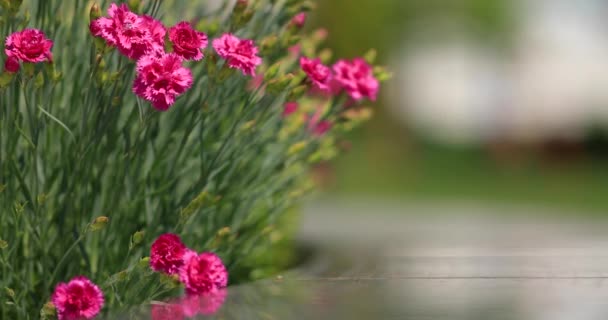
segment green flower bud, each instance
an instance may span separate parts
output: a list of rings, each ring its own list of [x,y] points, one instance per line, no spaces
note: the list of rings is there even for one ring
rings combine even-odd
[[[109,221],[109,218],[105,216],[100,216],[99,218],[98,216],[90,226],[90,231],[97,231],[101,230],[105,228]]]
[[[140,10],[141,0],[128,0],[127,3],[128,6],[131,11],[135,12],[139,12]]]
[[[39,72],[36,76],[34,80],[34,87],[39,89],[40,88],[44,85],[44,77],[42,72]]]
[[[47,320],[56,319],[56,309],[55,305],[51,302],[49,301],[44,305],[40,312],[40,316],[42,320]]]
[[[307,147],[307,143],[306,141],[302,141],[297,143],[296,143],[291,146],[290,147],[287,152],[288,156],[292,156],[300,152],[306,148]]]
[[[132,235],[130,245],[130,249],[131,249],[138,245],[142,243],[144,239],[145,233],[144,231],[137,231]]]
[[[374,49],[370,49],[364,56],[365,61],[370,64],[372,65],[375,63],[377,56],[377,51]]]
[[[95,1],[91,7],[89,13],[90,22],[91,21],[93,21],[101,17],[103,15],[99,6]]]
[[[8,247],[8,242],[4,240],[1,240],[0,238],[0,250],[5,249]]]

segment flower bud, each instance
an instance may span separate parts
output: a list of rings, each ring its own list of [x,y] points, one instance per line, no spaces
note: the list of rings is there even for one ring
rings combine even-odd
[[[101,17],[103,15],[99,6],[95,1],[91,7],[89,13],[90,22],[91,21],[93,21]]]
[[[3,72],[5,73],[0,74],[0,89],[7,87],[12,81],[14,77],[15,73]]]
[[[288,156],[292,156],[300,152],[306,148],[307,144],[307,142],[306,141],[302,141],[297,143],[296,143],[291,146],[290,147],[287,152]]]
[[[277,79],[271,80],[268,84],[268,90],[269,92],[278,93],[283,92],[289,86],[295,76],[292,74],[286,74]]]
[[[16,298],[15,297],[15,293],[13,289],[6,287],[5,290],[6,291],[6,295],[10,297],[12,299]]]
[[[145,233],[144,231],[138,231],[134,233],[131,240],[131,246],[133,247],[138,245],[142,243],[144,239]]]
[[[138,263],[138,266],[143,269],[147,269],[149,267],[150,263],[150,257],[144,257],[140,259]]]
[[[140,10],[141,0],[128,0],[127,3],[128,6],[131,11],[135,12],[139,12]]]
[[[56,319],[56,309],[55,305],[51,302],[49,301],[44,305],[40,312],[40,318],[43,320],[47,320]]]
[[[298,100],[307,92],[308,88],[306,85],[301,85],[293,89],[288,98],[289,101],[296,101]]]
[[[8,242],[4,240],[1,240],[0,238],[0,250],[5,249],[8,247]]]
[[[276,35],[272,35],[262,39],[261,44],[261,51],[262,55],[269,55],[276,47],[278,42],[278,38]]]
[[[269,67],[268,69],[264,74],[264,79],[265,81],[269,81],[276,77],[279,72],[281,67],[281,63],[279,62],[278,62]]]
[[[371,49],[363,56],[365,61],[371,65],[372,65],[375,63],[377,56],[377,52],[375,49]]]
[[[6,61],[5,60],[4,70],[7,72],[11,73],[15,73],[19,71],[20,67],[19,60],[13,57],[8,57]]]
[[[384,67],[378,66],[376,68],[375,66],[373,70],[374,76],[380,82],[384,82],[392,78],[393,74]]]
[[[43,86],[45,81],[44,82],[44,77],[42,72],[39,72],[36,76],[34,80],[34,87],[38,89],[42,87]]]
[[[98,231],[103,229],[108,224],[109,220],[109,218],[105,216],[100,216],[99,218],[98,216],[90,226],[90,230],[93,231]]]

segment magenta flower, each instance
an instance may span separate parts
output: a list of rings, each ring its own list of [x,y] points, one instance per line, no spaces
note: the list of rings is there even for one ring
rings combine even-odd
[[[284,106],[283,117],[286,117],[292,114],[298,110],[298,106],[299,106],[297,102],[286,102]]]
[[[56,287],[51,299],[56,309],[59,320],[83,320],[93,319],[100,311],[104,304],[104,299],[103,294],[99,287],[83,276],[79,276],[74,278],[67,283],[59,283]]]
[[[160,236],[155,240],[151,247],[150,256],[150,265],[153,270],[166,273],[172,275],[178,273],[179,269],[183,264],[183,257],[187,250],[186,246],[182,242],[179,236],[168,233]]]
[[[197,61],[203,59],[203,54],[201,50],[207,47],[208,41],[207,34],[194,30],[189,22],[184,22],[179,23],[173,27],[169,29],[169,38],[173,44],[173,51],[182,57],[187,60],[193,60]]]
[[[26,29],[20,32],[15,32],[8,36],[5,42],[5,52],[8,57],[25,62],[36,63],[47,61],[52,61],[52,56],[51,49],[53,45],[53,41],[47,38],[43,32],[37,29]]]
[[[156,109],[162,111],[168,110],[174,103],[177,96],[183,93],[191,87],[193,81],[192,74],[190,70],[182,66],[183,59],[176,54],[166,54],[148,55],[141,58],[137,63],[137,76],[133,85],[133,92],[139,96],[151,102]]]
[[[15,73],[19,71],[20,66],[19,61],[17,58],[13,57],[8,57],[6,61],[5,62],[4,68],[6,72],[13,73]]]
[[[310,59],[306,57],[300,57],[300,65],[302,69],[307,75],[315,87],[323,91],[328,91],[329,89],[330,82],[332,78],[331,69],[321,63],[320,59]]]
[[[180,270],[179,277],[181,282],[185,285],[187,294],[206,294],[214,292],[227,286],[228,280],[228,273],[224,265],[219,257],[213,253],[207,252],[199,254],[190,250],[184,256],[184,264]]]
[[[291,24],[297,27],[302,28],[304,25],[307,19],[307,14],[304,12],[300,12],[302,13],[299,13],[291,19]]]
[[[112,2],[108,11],[108,17],[103,17],[93,20],[90,25],[90,31],[94,36],[103,38],[108,45],[117,47],[122,54],[132,59],[136,60],[145,55],[155,51],[164,52],[164,39],[166,32],[165,27],[158,21],[149,16],[140,16],[130,11],[125,3],[119,6]]]
[[[379,89],[379,82],[374,76],[371,66],[367,62],[361,58],[357,58],[351,61],[343,60],[338,61],[333,67],[334,74],[334,78],[342,89],[346,90],[350,97],[356,101],[362,100],[364,98],[368,98],[373,101],[376,100]]]
[[[333,125],[330,121],[326,120],[322,120],[323,110],[322,108],[318,108],[316,112],[308,119],[308,128],[309,132],[315,136],[320,137],[324,135],[331,129]]]
[[[242,40],[231,34],[228,33],[213,41],[213,47],[220,57],[227,60],[229,66],[232,68],[240,69],[244,75],[254,76],[256,67],[262,63],[262,59],[257,56],[258,49],[252,40]]]

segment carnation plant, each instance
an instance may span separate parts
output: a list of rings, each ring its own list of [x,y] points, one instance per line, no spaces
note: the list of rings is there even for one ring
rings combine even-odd
[[[370,110],[361,106],[366,100],[375,100],[386,71],[373,65],[374,51],[361,58],[335,59],[322,45],[326,31],[305,29],[306,13],[315,6],[305,0],[252,0],[224,1],[216,8],[190,1],[166,0],[130,1],[0,0],[0,35],[3,39],[0,84],[0,319],[91,319],[102,313],[120,312],[135,305],[184,296],[190,309],[152,303],[157,314],[184,315],[209,314],[226,296],[225,286],[270,275],[286,267],[293,255],[290,238],[297,201],[314,187],[308,175],[311,165],[337,156],[339,137],[369,117]]]

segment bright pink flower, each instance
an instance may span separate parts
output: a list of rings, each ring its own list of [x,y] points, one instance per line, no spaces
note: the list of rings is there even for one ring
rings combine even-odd
[[[333,67],[334,74],[334,78],[339,85],[356,101],[362,100],[364,98],[368,98],[373,101],[376,100],[379,89],[379,81],[374,77],[372,67],[363,59],[357,58],[351,61],[343,60],[338,61]]]
[[[99,287],[83,276],[79,276],[74,278],[67,283],[59,283],[56,287],[51,299],[56,309],[59,320],[74,320],[93,319],[100,311],[104,304],[104,299],[103,294]]]
[[[181,305],[173,303],[169,303],[167,304],[152,304],[151,307],[150,318],[153,320],[183,320],[185,316]]]
[[[228,33],[213,41],[213,47],[220,57],[226,59],[230,67],[240,69],[244,75],[254,76],[256,67],[262,63],[262,59],[257,56],[258,49],[252,40],[242,40],[231,34]]]
[[[150,265],[153,270],[170,274],[177,274],[180,268],[183,264],[183,257],[187,250],[186,246],[182,242],[178,235],[172,234],[163,234],[157,238],[151,246],[150,257]]]
[[[169,37],[173,44],[173,51],[182,57],[187,60],[201,60],[203,57],[202,49],[206,48],[208,43],[207,34],[194,30],[189,22],[184,22],[179,23],[173,27],[169,29]]]
[[[160,22],[149,16],[140,16],[130,11],[125,3],[119,6],[112,2],[108,11],[108,17],[102,17],[92,21],[90,25],[90,31],[94,36],[103,38],[108,45],[117,47],[122,54],[130,58],[135,60],[153,51],[164,51],[164,39],[166,32],[165,28]]]
[[[51,49],[53,45],[53,41],[47,38],[43,32],[37,29],[26,29],[20,32],[15,32],[8,36],[5,42],[5,52],[8,57],[20,60],[25,62],[36,63],[47,61],[52,61],[52,56]]]
[[[302,69],[307,75],[315,87],[323,91],[329,90],[329,86],[332,76],[330,68],[326,66],[321,63],[320,59],[310,59],[306,57],[300,57],[300,65]]]
[[[298,107],[299,106],[297,102],[286,102],[284,106],[283,116],[286,117],[292,114],[297,111]]]
[[[133,92],[139,96],[151,102],[154,107],[161,111],[166,111],[173,105],[177,96],[183,93],[191,87],[193,81],[192,74],[190,70],[182,66],[183,59],[176,54],[168,54],[148,55],[141,58],[137,63],[137,76],[134,82],[133,88]]]
[[[301,45],[299,44],[297,44],[292,46],[287,49],[290,55],[294,56],[296,57],[300,55],[301,51]]]
[[[307,18],[307,14],[305,12],[301,12],[292,18],[291,23],[296,26],[300,28],[304,26],[305,23]]]
[[[184,265],[180,270],[179,277],[181,282],[185,285],[187,294],[206,294],[217,291],[219,289],[226,287],[228,280],[228,273],[220,258],[216,255],[212,253],[206,252],[199,254],[190,250],[184,256]]]
[[[17,58],[13,57],[8,57],[6,61],[5,60],[4,70],[10,73],[15,73],[19,71],[20,66],[19,61]]]
[[[308,119],[308,130],[314,135],[318,137],[325,135],[333,126],[332,122],[326,120],[322,120],[323,110],[322,108],[318,108],[316,112]]]

